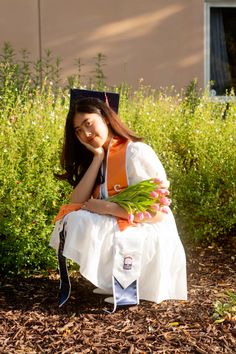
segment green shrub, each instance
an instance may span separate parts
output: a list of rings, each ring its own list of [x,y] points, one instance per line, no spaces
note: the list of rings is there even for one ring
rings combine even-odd
[[[210,101],[207,95],[203,94],[198,100],[198,104],[192,110],[192,105],[188,108],[185,98],[177,94],[173,96],[167,95],[160,92],[158,96],[152,95],[146,97],[138,93],[131,104],[131,108],[126,117],[126,121],[135,128],[156,151],[165,167],[172,186],[173,209],[175,213],[179,229],[183,237],[194,240],[211,242],[223,236],[230,236],[235,229],[236,219],[236,143],[235,132],[236,104],[232,102],[228,106],[226,119],[221,118],[226,104]]]
[[[182,123],[180,128],[180,132],[177,136],[176,152],[181,156],[181,168],[182,172],[176,180],[175,185],[178,202],[178,217],[184,230],[188,229],[188,233],[191,238],[211,241],[225,235],[229,235],[236,222],[236,216],[235,212],[236,202],[235,196],[236,196],[235,184],[236,150],[234,133],[235,129],[235,118],[236,108],[235,104],[230,107],[226,121],[222,119],[219,111],[221,107],[215,102],[210,102],[206,96],[203,96],[193,115],[185,116],[186,124]]]
[[[11,110],[11,115],[7,109],[1,116],[0,149],[1,153],[0,166],[0,233],[1,237],[0,252],[1,256],[0,263],[0,268],[2,272],[12,273],[33,271],[37,271],[55,265],[54,255],[48,247],[48,237],[52,229],[52,220],[63,200],[68,188],[54,178],[53,174],[58,168],[58,153],[59,143],[62,137],[64,125],[64,117],[68,107],[61,105],[59,98],[53,106],[53,93],[47,92],[36,92],[33,99],[23,100],[23,105],[19,100]]]
[[[140,83],[139,87],[135,92],[124,83],[117,87],[106,87],[100,57],[95,70],[95,82],[107,91],[112,89],[121,93],[119,114],[128,126],[144,137],[144,141],[153,147],[163,164],[171,183],[172,199],[172,207],[181,237],[186,240],[211,243],[219,240],[223,237],[233,235],[236,222],[236,144],[235,137],[236,105],[232,100],[228,103],[211,101],[206,94],[197,92],[194,81],[183,93],[176,93],[173,87],[157,91]],[[49,60],[44,62],[44,73],[51,74],[51,82],[45,77],[43,87],[31,84],[37,72],[32,75],[28,70],[27,61],[17,64],[9,47],[0,62],[0,106],[1,110],[0,133],[0,262],[0,271],[6,274],[11,274],[41,272],[56,266],[55,253],[47,246],[53,226],[52,221],[61,204],[65,203],[71,189],[68,185],[55,179],[53,173],[59,171],[59,152],[63,135],[65,119],[69,104],[68,90],[58,88],[58,76],[49,64]],[[81,82],[81,65],[77,77],[71,78],[71,82]],[[23,80],[23,67],[27,81]]]

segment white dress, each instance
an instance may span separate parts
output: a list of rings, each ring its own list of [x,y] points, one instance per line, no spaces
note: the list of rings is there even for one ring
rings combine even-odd
[[[123,231],[119,230],[115,217],[97,214],[82,210],[69,213],[56,223],[54,230],[51,236],[50,244],[57,252],[59,244],[59,233],[62,227],[62,222],[66,223],[65,229],[66,237],[63,255],[80,265],[80,273],[97,287],[107,290],[112,291],[112,276],[116,277],[124,287],[128,286],[135,278],[139,277],[139,295],[140,299],[152,301],[159,303],[164,300],[171,299],[187,300],[186,264],[185,253],[177,231],[175,221],[172,213],[166,214],[163,221],[155,223],[141,223],[136,226],[130,226]],[[129,185],[151,178],[157,178],[166,179],[165,171],[160,161],[151,147],[141,142],[129,142],[126,153],[126,170]],[[123,277],[120,265],[125,257],[135,257],[133,272],[126,272],[127,276]],[[103,186],[103,195],[107,197],[106,180]]]

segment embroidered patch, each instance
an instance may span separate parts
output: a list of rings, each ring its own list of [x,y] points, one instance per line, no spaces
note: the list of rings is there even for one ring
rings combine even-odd
[[[131,270],[132,268],[132,264],[133,260],[131,256],[126,256],[124,257],[123,268],[125,270]]]
[[[121,185],[120,184],[116,184],[115,186],[114,184],[114,189],[116,192],[120,192],[121,190]]]

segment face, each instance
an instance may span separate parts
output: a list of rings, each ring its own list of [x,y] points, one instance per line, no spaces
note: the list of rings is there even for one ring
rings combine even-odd
[[[95,113],[76,113],[73,123],[76,136],[82,144],[85,143],[90,145],[95,148],[102,147],[107,148],[109,142],[111,138],[107,123],[99,114]]]

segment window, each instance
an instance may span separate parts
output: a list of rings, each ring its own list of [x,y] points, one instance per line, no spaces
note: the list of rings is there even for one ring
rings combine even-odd
[[[225,95],[226,91],[234,88],[236,93],[236,6],[235,2],[223,1],[213,1],[206,3],[205,12],[205,55],[205,85],[210,81],[213,81],[211,88],[215,94],[220,96]]]

